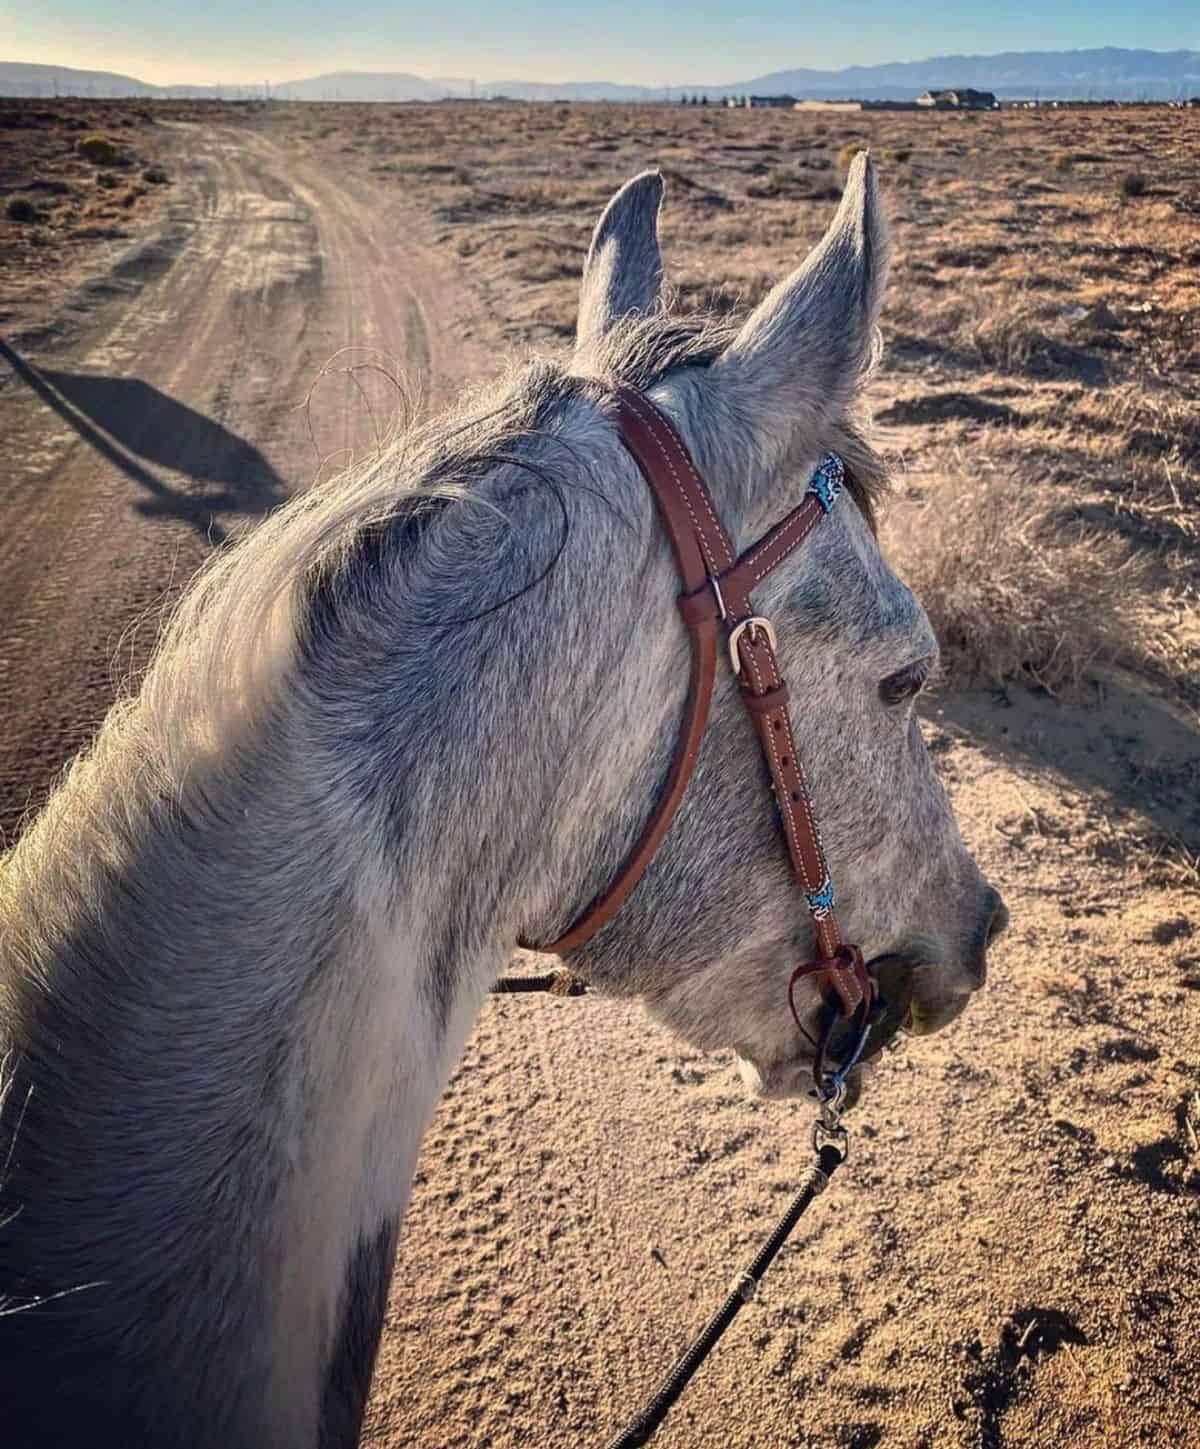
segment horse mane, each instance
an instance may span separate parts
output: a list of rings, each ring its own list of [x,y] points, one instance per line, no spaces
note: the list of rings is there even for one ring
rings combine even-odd
[[[288,657],[312,620],[311,606],[355,588],[382,547],[401,552],[416,545],[424,531],[448,506],[470,502],[487,507],[474,491],[476,483],[500,465],[525,467],[553,488],[546,463],[534,464],[522,456],[556,411],[588,389],[590,379],[570,370],[570,357],[526,362],[471,393],[452,411],[399,428],[393,440],[364,466],[320,483],[269,515],[231,548],[219,550],[199,574],[167,623],[142,690],[147,708],[178,712],[181,686],[198,701],[226,698],[245,704],[253,698],[259,669]],[[630,317],[613,328],[587,358],[587,374],[646,390],[679,369],[708,366],[727,346],[738,330],[728,318],[680,315],[669,307],[651,315]],[[870,445],[862,418],[850,417],[821,442],[845,461],[849,491],[873,528],[877,504],[887,491],[886,470]]]
[[[322,628],[329,612],[355,601],[382,563],[416,547],[427,528],[450,506],[491,507],[475,486],[498,466],[514,467],[538,478],[554,496],[564,516],[563,547],[571,524],[559,479],[546,451],[534,462],[532,445],[563,406],[594,390],[598,378],[647,390],[674,371],[709,366],[737,333],[729,317],[683,316],[669,306],[650,315],[624,318],[591,349],[576,372],[569,357],[531,359],[471,392],[451,411],[396,425],[392,436],[370,461],[324,480],[294,497],[209,557],[164,621],[144,677],[128,679],[92,749],[70,767],[70,774],[99,765],[106,754],[138,759],[155,793],[176,794],[196,759],[236,758],[231,744],[286,703],[287,689],[298,685],[297,654]],[[886,474],[859,418],[849,417],[820,442],[845,460],[848,489],[873,528],[877,503],[887,490]],[[53,796],[44,814],[53,818],[58,800]],[[557,450],[569,454],[570,444],[558,437]]]

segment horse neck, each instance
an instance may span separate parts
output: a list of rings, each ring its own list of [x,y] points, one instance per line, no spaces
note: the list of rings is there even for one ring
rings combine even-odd
[[[420,609],[449,614],[417,581],[384,622],[338,612],[310,631],[285,700],[253,732],[179,772],[158,771],[153,731],[135,705],[113,719],[6,865],[6,925],[13,948],[5,1007],[11,1078],[0,1146],[17,1137],[1,1206],[0,1289],[20,1302],[65,1293],[57,1313],[0,1315],[0,1356],[20,1353],[23,1408],[53,1436],[87,1420],[89,1443],[124,1442],[170,1417],[180,1445],[354,1443],[397,1235],[424,1128],[486,993],[523,928],[562,919],[562,902],[581,902],[609,876],[644,801],[612,814],[628,754],[654,713],[623,686],[626,581],[613,578],[611,540],[592,528],[580,552],[585,570],[607,554],[609,599],[583,630],[575,614],[586,583],[565,569],[550,600],[430,646]],[[671,633],[645,616],[646,641]],[[599,843],[593,821],[607,816],[612,829]]]
[[[317,1423],[350,1423],[364,1378],[362,1345],[375,1343],[395,1238],[425,1125],[505,947],[428,872],[405,882],[316,779],[295,721],[268,745],[243,747],[236,770],[196,767],[173,799],[135,769],[133,719],[101,740],[6,864],[7,973],[1,1054],[10,1070],[0,1160],[13,1148],[0,1208],[0,1294],[17,1305],[66,1293],[54,1308],[0,1316],[0,1359],[21,1366],[33,1425],[48,1418],[46,1443],[87,1422],[89,1443],[128,1442],[166,1416],[192,1428],[171,1442],[315,1444]],[[453,990],[433,988],[451,961]]]

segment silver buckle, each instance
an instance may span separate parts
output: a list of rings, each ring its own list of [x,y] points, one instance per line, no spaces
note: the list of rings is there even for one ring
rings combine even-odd
[[[777,638],[772,623],[764,616],[752,616],[737,624],[729,634],[728,642],[731,667],[736,676],[742,674],[738,646],[742,634],[749,629],[753,630],[762,629],[772,649],[777,648]],[[753,642],[754,636],[752,632],[751,637]]]

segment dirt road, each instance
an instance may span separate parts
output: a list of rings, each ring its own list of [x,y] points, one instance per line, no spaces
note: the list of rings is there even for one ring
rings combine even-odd
[[[320,467],[337,467],[374,445],[372,410],[380,426],[398,405],[396,389],[375,368],[404,372],[437,397],[488,365],[482,349],[463,336],[462,295],[440,260],[376,197],[275,139],[245,128],[178,126],[173,141],[177,190],[166,226],[118,258],[109,272],[82,280],[67,304],[27,345],[21,336],[1,344],[0,433],[4,440],[0,530],[0,689],[6,721],[0,740],[0,832],[9,839],[27,805],[42,798],[53,771],[87,740],[110,701],[116,675],[143,661],[154,627],[138,625],[176,594],[211,546],[313,480]],[[341,369],[321,379],[304,407],[313,380],[327,363]]]
[[[1169,871],[1127,871],[1120,821],[1153,812],[1133,785],[1194,748],[1195,734],[1147,697],[1111,692],[1103,718],[1025,697],[949,696],[927,723],[970,844],[1006,894],[1015,917],[984,999],[947,1033],[888,1058],[868,1083],[849,1168],[812,1214],[658,1440],[665,1449],[901,1449],[1200,1444],[1200,1320],[1194,1108],[1200,995],[1194,888]],[[115,674],[144,658],[157,607],[172,598],[211,544],[374,438],[370,413],[395,400],[378,372],[326,377],[311,408],[315,449],[302,404],[315,373],[343,347],[383,348],[438,396],[493,366],[498,328],[416,214],[354,166],[330,166],[283,129],[181,126],[173,152],[177,189],[164,233],[90,282],[31,340],[6,343],[0,388],[0,699],[0,819],[8,832],[108,707]],[[601,1445],[652,1385],[786,1203],[807,1161],[807,1112],[747,1100],[727,1057],[701,1057],[650,1025],[637,1007],[550,1000],[489,1005],[428,1136],[405,1230],[367,1435],[379,1449]]]

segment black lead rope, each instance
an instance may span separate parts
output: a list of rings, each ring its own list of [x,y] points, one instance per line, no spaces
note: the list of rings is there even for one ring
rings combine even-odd
[[[844,1147],[827,1142],[817,1150],[817,1161],[807,1181],[751,1264],[736,1281],[727,1298],[676,1364],[644,1410],[607,1445],[605,1449],[639,1449],[650,1441],[696,1372],[744,1305],[752,1299],[767,1269],[801,1217],[845,1159]]]
[[[806,1182],[747,1269],[737,1278],[726,1299],[671,1370],[644,1410],[607,1444],[606,1449],[639,1449],[649,1443],[686,1387],[744,1305],[752,1300],[766,1271],[813,1200],[824,1190],[835,1171],[846,1159],[848,1138],[837,1120],[844,1088],[839,1087],[834,1111],[827,1113],[823,1105],[821,1122],[813,1132],[816,1161]],[[546,992],[561,996],[586,995],[588,986],[563,968],[541,976],[509,976],[500,978],[490,990],[497,995],[531,992]],[[836,1013],[827,1013],[819,1047],[819,1059],[823,1062],[833,1029]]]
[[[500,995],[543,992],[562,997],[575,997],[587,994],[588,990],[587,984],[562,968],[539,976],[516,975],[500,977],[491,988],[491,994]]]

